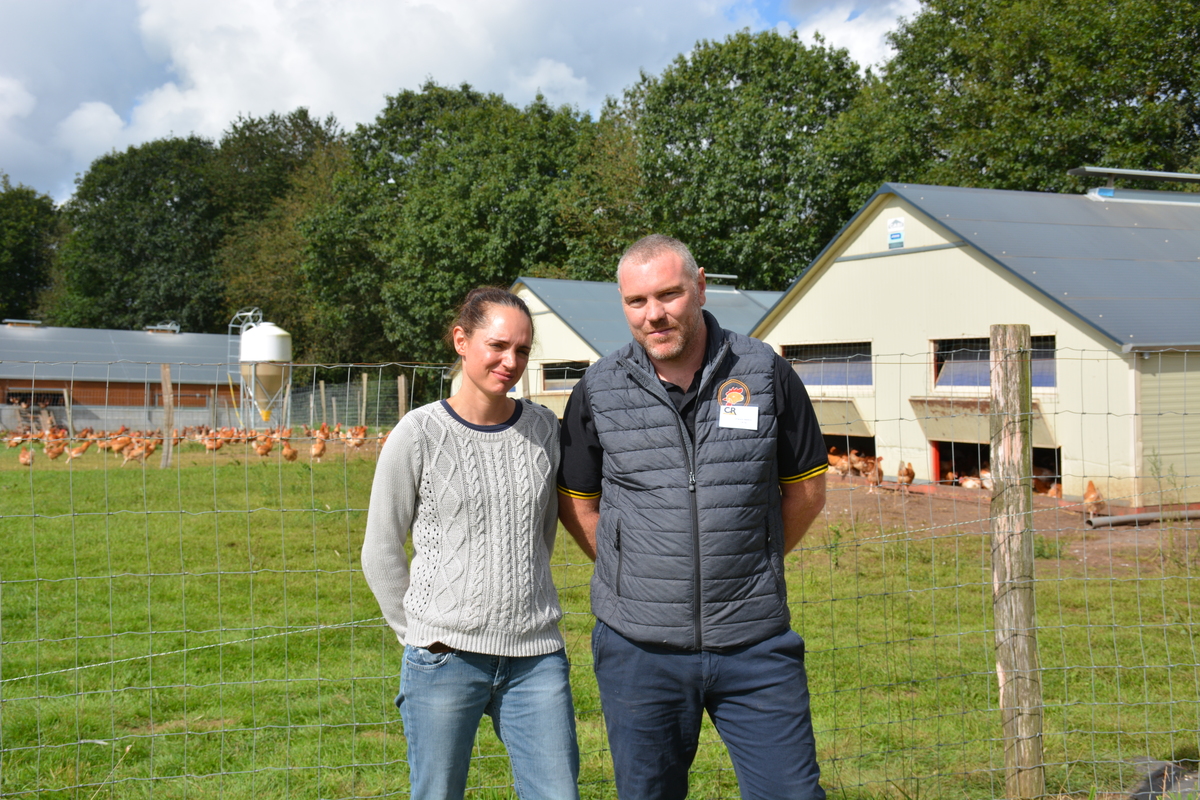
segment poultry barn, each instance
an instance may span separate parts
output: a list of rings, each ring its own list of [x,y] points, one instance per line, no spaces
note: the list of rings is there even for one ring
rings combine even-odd
[[[163,418],[162,364],[169,364],[175,408],[175,426],[222,425],[233,419],[241,397],[236,372],[230,373],[229,336],[178,332],[174,326],[160,326],[141,331],[123,331],[43,326],[35,322],[6,320],[0,327],[0,430],[67,428],[71,430],[159,427]]]
[[[1099,188],[1083,194],[1057,194],[886,183],[882,185],[750,332],[790,359],[812,395],[829,449],[880,458],[889,478],[910,462],[917,481],[982,486],[989,474],[990,325],[1028,324],[1031,332],[1032,434],[1035,490],[1070,498],[1084,496],[1088,482],[1117,503],[1132,507],[1200,503],[1200,323],[1200,193]],[[1110,169],[1102,174],[1149,180],[1144,174]],[[1172,174],[1151,173],[1163,181],[1179,179]]]

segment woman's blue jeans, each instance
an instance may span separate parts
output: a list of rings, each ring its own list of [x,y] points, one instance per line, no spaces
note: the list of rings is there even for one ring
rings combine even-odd
[[[579,761],[568,661],[563,650],[541,656],[503,657],[456,651],[437,653],[410,645],[405,648],[397,706],[401,711],[408,748],[411,796],[415,800],[460,800],[464,795],[474,739],[484,713],[492,718],[494,729],[509,753],[517,796],[523,800],[577,800]]]

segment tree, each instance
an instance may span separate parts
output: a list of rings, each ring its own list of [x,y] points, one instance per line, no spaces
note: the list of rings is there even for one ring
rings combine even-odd
[[[335,291],[347,290],[364,299],[377,293],[377,304],[361,313],[378,313],[398,359],[438,362],[451,356],[441,337],[454,308],[471,288],[483,284],[507,285],[521,275],[560,275],[567,251],[559,210],[558,189],[576,166],[579,131],[591,121],[568,108],[552,108],[540,98],[522,110],[497,95],[480,93],[465,85],[453,90],[429,82],[419,92],[405,91],[391,97],[373,124],[360,127],[349,139],[353,165],[338,188],[339,202],[304,225],[314,256],[312,271],[337,275]]]
[[[320,120],[311,117],[307,108],[301,107],[283,116],[273,112],[264,117],[240,116],[221,137],[212,169],[213,192],[220,200],[229,223],[234,225],[262,217],[276,199],[284,196],[291,188],[291,178],[299,170],[305,167],[318,152],[343,138],[342,131],[332,115]]]
[[[61,266],[47,313],[56,324],[132,329],[170,319],[191,331],[220,331],[224,329],[223,291],[214,268],[214,254],[225,232],[219,203],[208,178],[216,150],[210,140],[194,136],[158,140],[100,157],[76,183],[76,193],[64,208],[71,229],[63,246]]]
[[[248,220],[228,236],[220,251],[219,264],[231,308],[257,305],[267,318],[292,333],[295,360],[316,363],[344,363],[391,360],[378,313],[373,313],[378,297],[358,291],[353,274],[347,274],[344,258],[339,265],[341,272],[335,274],[325,269],[339,259],[327,258],[322,261],[313,256],[317,244],[306,232],[313,221],[337,206],[336,180],[348,161],[347,147],[342,142],[332,142],[315,151],[289,178],[287,189],[261,217]]]
[[[643,76],[625,97],[635,123],[641,179],[640,197],[653,226],[686,242],[707,271],[738,273],[742,287],[781,288],[815,255],[837,229],[840,220],[815,202],[826,195],[813,186],[819,175],[813,155],[817,135],[848,106],[861,85],[857,68],[845,51],[826,46],[819,38],[813,47],[771,30],[759,33],[742,31],[721,42],[702,41],[689,53],[678,57],[659,77]]]
[[[46,287],[50,279],[50,271],[59,224],[58,216],[52,198],[23,185],[12,186],[7,175],[0,173],[0,318],[31,318],[38,293]]]
[[[1179,171],[1200,169],[1200,8],[1191,0],[1068,0],[1047,4],[1034,0],[926,0],[923,9],[890,35],[896,53],[848,111],[826,131],[821,150],[838,190],[860,202],[886,180],[1041,191],[1080,191],[1085,185],[1065,172],[1074,166],[1089,165]]]
[[[613,281],[619,257],[631,243],[652,231],[649,215],[643,204],[642,175],[638,164],[637,141],[634,121],[629,109],[609,97],[596,125],[581,125],[577,145],[577,168],[559,185],[559,213],[566,240],[567,255],[561,277],[579,280]]]

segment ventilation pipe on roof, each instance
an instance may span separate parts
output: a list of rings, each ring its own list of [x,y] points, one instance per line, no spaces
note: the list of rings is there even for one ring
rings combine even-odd
[[[1120,178],[1128,180],[1185,183],[1200,183],[1200,174],[1083,166],[1068,170],[1068,174],[1077,177],[1107,177],[1106,187],[1091,188],[1085,193],[1090,200],[1109,202],[1123,202],[1152,203],[1178,205],[1200,205],[1200,193],[1122,189],[1115,188],[1115,179]]]

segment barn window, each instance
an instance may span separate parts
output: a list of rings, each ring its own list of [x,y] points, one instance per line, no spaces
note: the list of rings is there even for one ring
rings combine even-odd
[[[939,340],[935,342],[935,384],[939,387],[985,387],[990,385],[990,341],[986,338],[968,338],[963,339]],[[1056,336],[1031,336],[1031,375],[1033,387],[1052,388],[1056,386],[1055,354],[1056,350]]]
[[[545,391],[569,390],[576,384],[589,365],[588,361],[569,361],[565,362],[550,362],[542,365],[543,386]]]
[[[871,342],[866,342],[794,345],[783,345],[782,356],[792,364],[794,369],[806,385],[841,385],[872,386]]]

